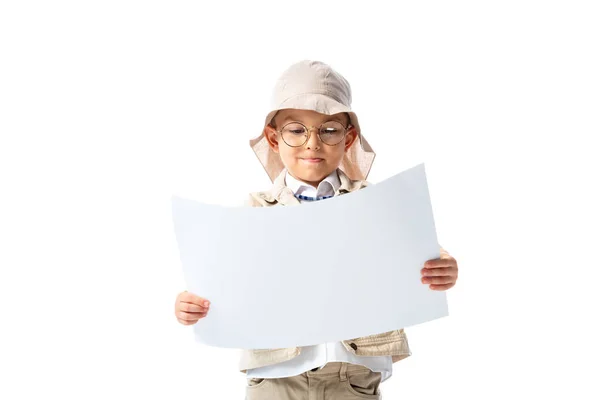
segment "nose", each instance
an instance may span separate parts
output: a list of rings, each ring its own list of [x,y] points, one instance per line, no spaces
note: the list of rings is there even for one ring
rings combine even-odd
[[[311,127],[312,128],[307,128],[309,131],[309,137],[305,145],[307,149],[318,149],[320,145],[319,141],[320,141],[318,133],[319,128]]]

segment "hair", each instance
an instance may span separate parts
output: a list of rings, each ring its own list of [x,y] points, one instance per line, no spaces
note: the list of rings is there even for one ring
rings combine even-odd
[[[277,111],[273,116],[271,120],[268,124],[269,125],[274,129],[277,129],[275,122],[275,118],[279,111]],[[347,126],[351,124],[351,120],[350,115],[346,112],[342,113],[346,116],[347,121],[346,126]]]

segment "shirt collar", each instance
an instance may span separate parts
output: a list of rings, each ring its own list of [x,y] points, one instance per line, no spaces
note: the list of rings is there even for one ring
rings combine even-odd
[[[284,167],[273,182],[273,187],[269,190],[264,192],[260,192],[260,196],[267,202],[271,204],[279,203],[283,205],[297,205],[301,203],[294,195],[294,194],[290,188],[286,186],[285,179],[287,172]],[[356,191],[368,186],[368,182],[359,180],[352,180],[346,175],[342,169],[338,168],[338,174],[341,184],[336,193],[336,195]]]
[[[285,185],[296,195],[303,195],[311,197],[334,196],[338,189],[340,188],[341,184],[340,178],[336,169],[321,181],[316,189],[312,186],[295,178],[286,169],[285,178]]]

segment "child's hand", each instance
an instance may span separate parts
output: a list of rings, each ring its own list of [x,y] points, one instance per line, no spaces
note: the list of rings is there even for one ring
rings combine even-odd
[[[193,325],[200,319],[204,318],[207,314],[210,304],[208,300],[184,291],[177,296],[175,307],[175,314],[178,321],[184,325]]]
[[[429,260],[425,262],[424,267],[421,271],[422,276],[421,280],[423,284],[429,284],[431,290],[446,290],[454,286],[456,283],[458,275],[458,270],[457,261],[447,253],[444,251],[441,258]]]

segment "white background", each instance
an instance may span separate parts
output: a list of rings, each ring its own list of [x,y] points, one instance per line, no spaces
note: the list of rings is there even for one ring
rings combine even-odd
[[[411,5],[376,2],[323,1],[218,3],[149,1],[55,2],[4,1],[0,6],[0,312],[0,399],[127,399],[240,399],[244,397],[245,376],[237,371],[239,351],[205,347],[194,342],[191,328],[176,323],[173,304],[184,283],[171,221],[171,194],[227,205],[240,205],[248,192],[269,188],[269,180],[247,145],[250,138],[260,135],[274,81],[289,64],[306,58],[327,62],[350,81],[363,132],[378,154],[369,181],[377,182],[425,160],[440,243],[459,261],[460,278],[448,294],[450,317],[407,329],[413,356],[394,365],[394,376],[382,386],[383,398],[521,399],[554,397],[597,400],[598,349],[599,187],[598,136],[600,132],[600,14],[594,1],[415,2]]]

